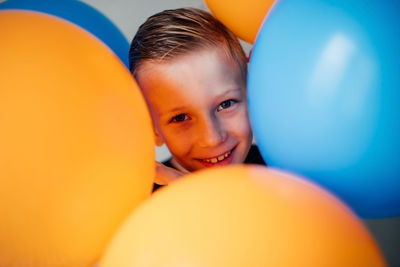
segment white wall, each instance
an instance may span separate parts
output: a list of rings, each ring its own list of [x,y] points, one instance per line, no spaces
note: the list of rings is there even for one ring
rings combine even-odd
[[[123,33],[127,37],[129,41],[132,39],[138,28],[148,17],[160,11],[182,7],[194,7],[204,9],[208,9],[202,0],[84,0],[82,1],[96,8],[109,18]]]

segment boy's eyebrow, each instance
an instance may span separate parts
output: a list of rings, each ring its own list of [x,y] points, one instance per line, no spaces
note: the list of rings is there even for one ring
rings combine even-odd
[[[180,106],[176,107],[170,110],[167,110],[163,112],[162,111],[160,115],[163,117],[168,115],[168,116],[174,113],[179,113],[177,112],[182,111],[186,108],[183,106]]]
[[[181,106],[183,107],[176,107],[171,110],[168,111],[168,113],[174,113],[182,110],[186,107]]]
[[[217,97],[223,97],[230,94],[230,93],[234,93],[238,92],[242,95],[244,90],[243,88],[235,86],[235,87],[224,92]]]

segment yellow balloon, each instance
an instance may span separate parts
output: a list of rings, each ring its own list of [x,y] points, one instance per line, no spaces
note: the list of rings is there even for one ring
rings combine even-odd
[[[43,267],[55,267],[94,266],[109,240],[122,221],[136,206],[150,195],[154,173],[155,152],[150,116],[138,87],[128,71],[115,55],[100,41],[82,29],[55,17],[29,11],[0,11],[0,231],[0,266]]]
[[[145,267],[198,266],[216,267],[227,266],[234,267],[255,266],[384,266],[385,262],[374,240],[360,221],[344,204],[321,188],[307,181],[285,173],[261,167],[238,165],[204,170],[193,173],[171,185],[158,191],[131,214],[113,238],[101,262],[100,267]]]
[[[237,0],[233,1],[229,0],[205,0],[206,5],[215,16],[228,28],[241,39],[249,43],[254,43],[258,31],[261,26],[265,16],[271,8],[275,1],[276,0]]]

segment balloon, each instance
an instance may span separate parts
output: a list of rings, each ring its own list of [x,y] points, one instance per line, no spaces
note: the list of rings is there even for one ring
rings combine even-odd
[[[358,218],[340,201],[318,186],[289,174],[259,166],[232,165],[226,167],[214,168],[198,171],[158,191],[131,214],[113,238],[100,263],[100,267],[129,267],[144,266],[148,267],[179,266],[228,266],[232,267],[253,266],[384,266],[385,264],[381,254],[372,238]]]
[[[214,15],[228,28],[241,39],[249,43],[253,43],[264,18],[274,3],[274,0],[252,0],[248,1],[240,0],[235,1],[225,0],[204,0],[207,6]]]
[[[96,262],[114,232],[125,217],[140,203],[150,195],[155,167],[154,142],[150,117],[143,98],[130,73],[106,46],[82,29],[55,17],[31,11],[0,11],[0,213],[0,266],[62,267],[91,266]]]
[[[308,177],[329,189],[340,197],[363,218],[380,218],[400,215],[400,75],[400,55],[397,51],[400,46],[400,2],[396,1],[327,0],[283,0],[277,3],[266,19],[254,46],[249,68],[248,87],[249,112],[255,136],[263,157],[270,165]]]
[[[120,59],[128,68],[129,65],[128,56],[129,48],[129,44],[126,38],[120,31],[109,19],[96,9],[85,3],[77,0],[59,0],[55,1],[51,0],[5,0],[4,2],[0,1],[0,10],[6,10],[13,9],[37,11],[40,12],[53,15],[71,22],[81,27],[97,37],[107,45]]]

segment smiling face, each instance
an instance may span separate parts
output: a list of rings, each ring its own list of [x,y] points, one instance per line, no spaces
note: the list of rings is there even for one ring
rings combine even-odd
[[[248,114],[245,85],[245,80],[234,60],[229,60],[222,50],[212,49],[204,49],[163,62],[146,62],[140,66],[136,74],[137,80],[149,107],[151,115],[153,120],[157,145],[165,143],[176,161],[188,171],[192,171],[207,167],[219,166],[235,163],[243,163],[251,146],[252,136]]]

